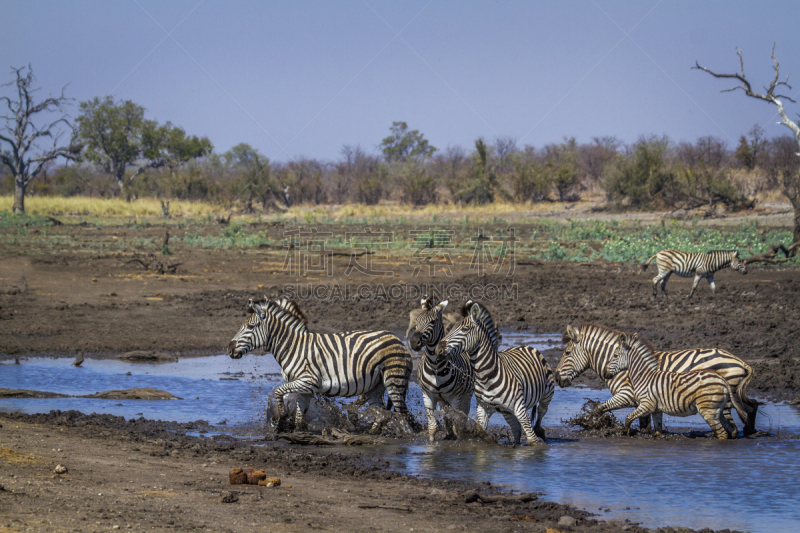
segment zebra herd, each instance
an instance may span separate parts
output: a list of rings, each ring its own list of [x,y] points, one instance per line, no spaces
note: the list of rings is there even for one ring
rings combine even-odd
[[[628,407],[636,409],[625,418],[628,433],[633,420],[639,418],[640,429],[649,429],[651,414],[655,432],[662,432],[662,414],[688,416],[699,412],[719,439],[736,438],[737,430],[731,414],[732,406],[744,423],[744,435],[754,434],[757,403],[746,395],[753,376],[752,368],[731,353],[720,349],[700,349],[658,352],[644,338],[594,324],[568,325],[562,340],[567,343],[555,373],[537,349],[520,345],[499,351],[500,334],[486,305],[469,300],[460,308],[460,319],[446,332],[442,314],[449,302],[428,298],[421,300],[421,309],[412,312],[415,330],[409,341],[410,349],[423,352],[416,370],[427,416],[429,441],[433,442],[437,426],[435,411],[438,404],[446,404],[468,415],[472,396],[476,398],[478,424],[485,430],[492,414],[500,412],[512,430],[514,444],[519,444],[524,432],[527,444],[542,443],[545,437],[542,422],[554,393],[556,383],[564,388],[589,367],[604,379],[613,396],[597,408],[600,413]],[[227,347],[229,356],[236,359],[260,347],[274,355],[286,383],[276,388],[272,423],[279,423],[287,417],[284,395],[297,392],[295,427],[304,428],[304,418],[312,395],[349,397],[360,396],[365,403],[397,410],[415,427],[415,423],[405,401],[414,360],[402,341],[389,331],[360,331],[329,334],[309,332],[306,317],[294,301],[265,299],[262,303],[249,302],[250,315]],[[388,393],[388,401],[384,406],[384,393]]]

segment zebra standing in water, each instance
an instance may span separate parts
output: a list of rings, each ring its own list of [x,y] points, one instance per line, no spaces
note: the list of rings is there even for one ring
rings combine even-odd
[[[653,278],[653,296],[657,296],[657,284],[661,281],[662,294],[666,297],[665,285],[673,272],[682,277],[691,277],[694,273],[694,282],[688,298],[691,299],[700,280],[706,277],[714,295],[715,293],[715,286],[713,274],[717,271],[728,267],[747,275],[746,265],[739,257],[738,251],[717,250],[704,253],[697,253],[669,250],[664,250],[651,257],[640,266],[644,272],[655,257],[659,273]]]
[[[410,348],[416,352],[424,348],[424,356],[418,366],[418,378],[428,419],[429,442],[433,442],[437,426],[435,410],[438,403],[444,403],[468,415],[474,390],[474,373],[467,353],[459,353],[451,357],[439,357],[436,353],[436,347],[444,336],[444,328],[442,314],[448,302],[440,302],[434,297],[421,300],[422,311],[417,315],[415,331],[410,340]],[[488,310],[480,304],[469,299],[460,312],[466,317],[471,308],[475,307],[488,331],[491,342],[496,350],[499,346],[499,336]],[[451,428],[446,428],[447,433],[451,434]]]
[[[544,436],[542,420],[547,411],[555,389],[552,370],[537,349],[526,347],[515,347],[499,352],[492,342],[490,332],[481,319],[481,309],[473,304],[467,317],[454,327],[438,346],[436,352],[439,357],[452,358],[461,353],[468,354],[475,378],[474,391],[478,405],[477,412],[478,423],[486,430],[491,414],[499,411],[511,427],[515,445],[520,443],[521,431],[524,431],[528,444],[541,443]],[[534,429],[527,410],[537,408],[537,417]]]
[[[387,331],[362,331],[326,334],[308,332],[305,318],[296,303],[285,300],[274,302],[267,299],[261,304],[250,302],[252,313],[229,343],[228,355],[235,360],[254,349],[263,347],[273,355],[280,366],[286,383],[276,388],[274,393],[278,411],[276,423],[285,416],[284,395],[298,392],[295,420],[297,428],[304,425],[303,418],[313,394],[348,397],[362,395],[372,404],[383,404],[383,392],[388,391],[389,399],[397,411],[403,414],[412,426],[416,424],[406,406],[405,401],[412,365],[410,356],[401,340]]]
[[[555,380],[562,387],[566,387],[587,368],[594,370],[605,382],[612,394],[611,398],[597,408],[604,412],[638,405],[628,372],[623,371],[610,378],[606,377],[610,360],[618,348],[622,332],[594,324],[584,324],[577,327],[568,325],[562,341],[567,343],[555,373]],[[683,372],[698,370],[710,370],[716,372],[729,383],[735,396],[743,405],[747,416],[742,418],[745,436],[755,433],[755,422],[758,403],[747,396],[747,390],[753,377],[753,370],[748,364],[726,350],[716,349],[689,349],[665,352],[655,351],[660,371]],[[662,432],[662,416],[659,411],[653,415],[655,432]],[[649,417],[641,417],[640,430],[649,427]],[[726,418],[732,423],[729,404],[725,412]]]
[[[736,438],[738,434],[736,427],[724,414],[727,404],[731,401],[741,417],[745,418],[743,408],[734,394],[728,382],[716,372],[707,370],[696,370],[688,372],[672,372],[660,370],[654,349],[651,344],[636,334],[629,338],[622,332],[617,350],[608,364],[608,377],[613,377],[627,369],[638,403],[637,408],[626,417],[625,430],[630,436],[630,427],[633,420],[638,417],[655,412],[663,412],[673,416],[685,417],[693,415],[699,412],[711,428],[718,439]]]

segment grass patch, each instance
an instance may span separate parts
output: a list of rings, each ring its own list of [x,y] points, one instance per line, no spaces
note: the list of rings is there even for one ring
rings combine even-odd
[[[0,448],[0,459],[8,463],[17,464],[31,464],[42,461],[44,458],[31,454],[22,454],[10,448]]]
[[[25,207],[27,215],[83,215],[132,217],[139,216],[161,216],[161,205],[160,200],[152,198],[144,198],[129,202],[117,198],[105,199],[86,197],[56,197],[30,196],[25,199]],[[170,213],[174,216],[202,216],[220,212],[220,208],[208,203],[170,200]],[[13,196],[0,196],[0,211],[10,213],[13,206]]]

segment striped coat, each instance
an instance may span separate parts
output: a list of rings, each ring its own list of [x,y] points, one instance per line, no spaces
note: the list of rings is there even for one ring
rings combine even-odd
[[[450,331],[437,348],[437,354],[441,357],[452,357],[461,353],[467,353],[475,375],[475,396],[478,404],[477,421],[485,429],[493,412],[500,412],[511,427],[515,444],[519,443],[523,431],[528,444],[541,443],[544,433],[541,424],[553,395],[555,386],[551,369],[537,349],[526,347],[516,347],[499,352],[491,340],[490,332],[480,318],[481,310],[473,305],[468,316]],[[528,410],[538,411],[534,430]]]
[[[562,341],[567,343],[555,373],[555,378],[560,386],[565,387],[586,369],[590,368],[603,378],[613,397],[598,407],[603,412],[638,406],[628,372],[621,372],[613,377],[607,377],[609,361],[617,349],[622,332],[594,324],[584,324],[577,327],[568,325]],[[708,370],[715,371],[727,381],[744,407],[746,413],[744,432],[746,436],[755,432],[755,421],[758,403],[747,396],[747,390],[753,377],[753,370],[748,364],[726,350],[716,349],[690,349],[665,352],[656,351],[655,355],[660,370],[676,372],[683,372],[695,370]],[[655,431],[662,431],[661,413],[657,412],[654,416]],[[649,420],[643,418],[640,422],[640,429],[649,426]],[[729,404],[726,410],[726,417],[732,423]]]
[[[610,360],[608,375],[613,377],[626,370],[630,378],[638,405],[636,409],[626,417],[626,430],[629,434],[632,421],[638,417],[656,412],[663,412],[673,416],[684,417],[699,413],[709,425],[718,439],[736,438],[738,434],[735,425],[723,415],[727,404],[731,402],[744,419],[743,407],[734,394],[728,382],[716,372],[708,370],[695,370],[687,372],[672,372],[660,370],[654,349],[647,341],[635,334],[629,338],[624,332],[620,337],[617,350]]]
[[[253,349],[263,348],[273,354],[282,371],[286,383],[276,388],[274,392],[278,413],[273,413],[273,423],[286,416],[283,396],[293,392],[298,394],[295,420],[297,427],[303,427],[303,417],[313,394],[349,397],[363,395],[372,403],[383,405],[383,392],[388,391],[389,398],[397,411],[405,414],[411,424],[415,423],[406,407],[405,401],[412,365],[410,356],[400,339],[386,331],[362,331],[327,334],[309,333],[305,318],[296,303],[285,300],[274,302],[267,300],[260,305],[250,300],[250,307],[253,312],[230,342],[228,348],[228,355],[236,360]]]
[[[665,286],[670,276],[674,273],[682,277],[689,277],[694,275],[694,281],[689,296],[691,300],[700,280],[705,277],[708,281],[713,293],[715,294],[715,285],[713,277],[714,273],[722,269],[730,267],[743,274],[747,273],[746,264],[739,258],[738,251],[730,250],[717,250],[704,253],[696,253],[671,250],[664,250],[651,257],[641,265],[644,272],[655,257],[659,273],[653,279],[653,296],[657,296],[657,284],[661,282],[662,295],[666,296]]]
[[[434,442],[434,436],[438,425],[435,416],[437,404],[442,403],[450,406],[468,415],[474,388],[474,375],[468,356],[462,352],[450,357],[438,357],[435,352],[438,344],[444,336],[444,327],[442,315],[448,301],[439,303],[434,296],[421,301],[422,308],[416,319],[415,331],[410,340],[410,348],[416,351],[423,350],[423,356],[417,367],[417,377],[422,393],[428,421],[428,433],[430,442]],[[447,428],[448,434],[452,432],[451,428]]]

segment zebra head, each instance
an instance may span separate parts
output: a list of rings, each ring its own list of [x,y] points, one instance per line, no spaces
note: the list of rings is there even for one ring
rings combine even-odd
[[[564,387],[568,387],[573,379],[582,373],[585,369],[589,367],[590,360],[589,355],[582,343],[583,338],[578,328],[568,325],[562,339],[562,341],[567,343],[555,372],[554,377],[559,386]]]
[[[230,357],[237,360],[247,353],[266,344],[268,333],[265,328],[261,327],[266,317],[269,301],[265,300],[263,306],[250,299],[248,308],[250,313],[238,332],[229,343],[227,352]]]
[[[733,251],[731,255],[731,261],[730,268],[743,274],[747,274],[747,269],[746,265],[744,261],[740,259],[738,251]]]
[[[443,311],[449,302],[446,300],[440,303],[435,297],[426,298],[421,301],[422,310],[416,319],[415,331],[409,342],[411,349],[415,351],[421,350],[423,346],[427,347],[428,351],[432,353],[437,345],[444,335],[444,328],[442,318]]]
[[[607,371],[608,375],[602,377],[612,378],[621,372],[630,368],[630,356],[634,345],[638,339],[638,334],[634,334],[629,338],[625,333],[621,333],[619,339],[618,345],[607,366]]]
[[[479,348],[482,340],[481,333],[486,337],[485,327],[480,321],[480,311],[474,306],[468,316],[454,326],[450,331],[438,345],[435,351],[436,355],[440,357],[451,358],[463,353],[471,355]]]

